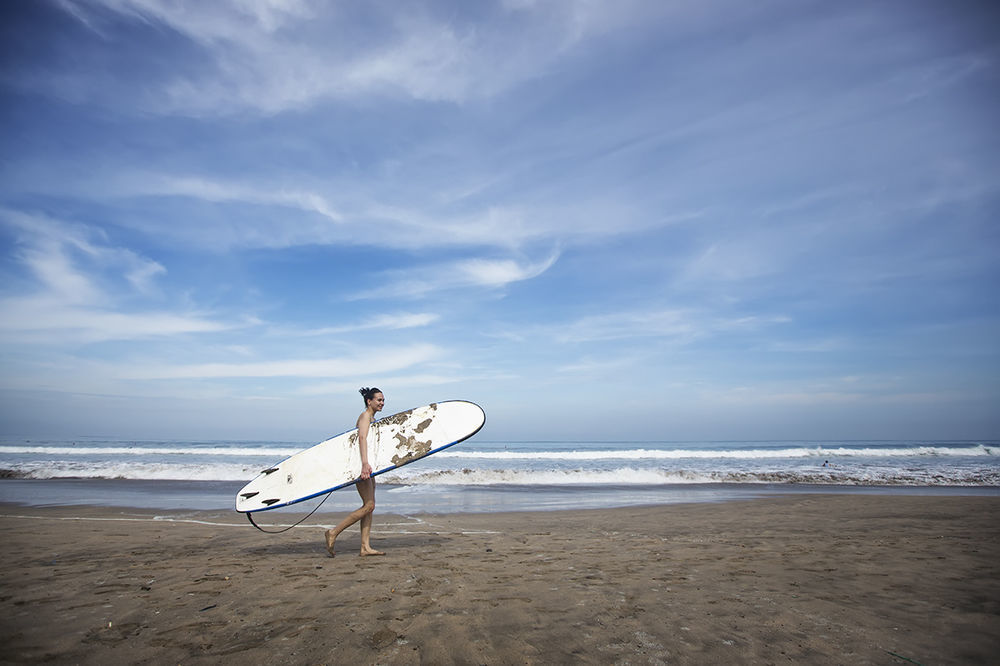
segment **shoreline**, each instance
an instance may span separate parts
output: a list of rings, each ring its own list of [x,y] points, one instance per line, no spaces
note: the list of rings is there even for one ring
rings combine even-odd
[[[847,495],[1000,497],[1000,486],[946,486],[747,483],[693,483],[652,485],[416,486],[381,484],[377,492],[377,512],[404,513],[489,513],[509,511],[555,511],[724,502],[817,494]],[[58,506],[84,506],[174,510],[234,510],[235,496],[245,481],[198,481],[85,478],[17,479],[0,479],[0,502],[31,507]],[[359,503],[355,489],[348,487],[324,496],[285,508],[258,514],[273,516],[301,516],[320,505],[318,514],[351,512]]]
[[[281,535],[260,534],[232,511],[170,511],[78,506],[48,507],[0,506],[4,567],[0,574],[6,612],[0,623],[5,660],[14,663],[262,663],[564,663],[906,663],[896,655],[924,664],[988,664],[1000,651],[1000,499],[994,497],[809,494],[724,502],[549,512],[407,515],[376,513],[372,542],[388,556],[359,559],[357,527],[344,532],[335,558],[326,557],[321,524],[308,524]]]

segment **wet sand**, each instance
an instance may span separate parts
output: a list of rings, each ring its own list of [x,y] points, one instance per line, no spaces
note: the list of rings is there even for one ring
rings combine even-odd
[[[333,560],[326,555],[321,525],[304,525],[281,535],[261,534],[232,512],[152,511],[89,507],[31,508],[0,504],[3,567],[0,582],[2,663],[338,664],[781,663],[856,664],[987,664],[1000,660],[1000,498],[812,495],[732,502],[586,511],[401,516],[376,514],[372,544],[389,555],[360,559],[357,527],[344,533]]]

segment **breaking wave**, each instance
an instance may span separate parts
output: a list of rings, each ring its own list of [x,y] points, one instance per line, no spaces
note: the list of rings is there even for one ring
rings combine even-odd
[[[441,470],[425,472],[403,468],[386,473],[381,478],[384,483],[414,486],[448,485],[463,486],[485,486],[502,485],[525,486],[641,486],[724,483],[779,484],[894,485],[946,485],[965,486],[1000,485],[1000,471],[971,470],[948,474],[929,471],[884,470],[816,471],[767,470],[749,471],[645,469],[625,467],[611,470],[555,470],[533,471],[503,469],[491,470]]]
[[[476,486],[558,487],[617,486],[627,487],[696,484],[824,484],[855,485],[1000,486],[1000,442],[867,442],[784,442],[646,443],[566,442],[469,443],[442,451],[417,463],[380,474],[381,482],[421,488]],[[247,481],[268,467],[311,445],[293,442],[55,441],[20,441],[7,439],[0,443],[0,479],[92,478],[154,480]]]
[[[625,460],[744,459],[816,458],[857,457],[968,456],[994,456],[1000,453],[996,448],[980,445],[956,447],[930,446],[892,447],[803,447],[748,449],[744,448],[718,449],[639,449],[605,450],[535,451],[512,450],[496,451],[483,451],[449,450],[438,454],[445,458],[465,458],[477,460],[529,460],[548,461]]]

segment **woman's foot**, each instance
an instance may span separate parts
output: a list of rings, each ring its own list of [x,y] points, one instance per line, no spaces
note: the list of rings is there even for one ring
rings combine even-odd
[[[327,530],[325,534],[326,543],[326,547],[330,556],[335,558],[335,552],[334,548],[336,536],[332,530]]]
[[[385,555],[385,553],[374,549],[369,547],[370,548],[363,548],[360,553],[360,557],[373,556],[380,556]]]

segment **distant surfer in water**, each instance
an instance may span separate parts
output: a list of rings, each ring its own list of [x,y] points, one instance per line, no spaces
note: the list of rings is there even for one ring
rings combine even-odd
[[[362,466],[361,476],[355,485],[363,502],[363,506],[354,511],[333,529],[326,532],[326,546],[331,557],[335,556],[335,540],[343,531],[360,520],[361,526],[361,556],[369,556],[384,555],[385,553],[372,548],[370,544],[370,536],[375,500],[375,483],[368,457],[368,434],[376,413],[383,409],[385,401],[383,393],[377,388],[361,388],[360,392],[365,402],[366,408],[357,419],[358,437]]]

